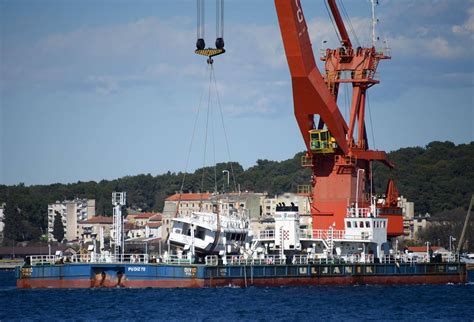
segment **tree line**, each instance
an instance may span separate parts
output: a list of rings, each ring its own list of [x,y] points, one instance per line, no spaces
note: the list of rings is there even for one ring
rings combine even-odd
[[[20,241],[37,240],[47,232],[47,205],[57,201],[70,200],[76,198],[88,198],[96,200],[96,215],[112,215],[111,195],[113,191],[126,191],[128,207],[145,211],[162,211],[165,199],[181,189],[186,192],[222,190],[233,190],[238,187],[243,191],[267,192],[271,195],[287,192],[296,192],[298,185],[310,184],[311,170],[301,166],[302,151],[290,159],[283,161],[258,160],[255,165],[245,170],[238,162],[220,163],[213,167],[200,168],[193,173],[187,173],[183,184],[184,173],[169,172],[157,175],[145,174],[123,177],[118,179],[60,184],[26,186],[22,184],[8,186],[0,184],[0,203],[6,202],[4,236],[6,241]],[[474,142],[456,145],[451,142],[431,142],[425,147],[403,148],[389,153],[389,158],[396,164],[396,168],[391,171],[379,164],[374,164],[375,191],[384,192],[388,178],[395,178],[400,192],[410,201],[415,201],[415,212],[436,214],[467,206],[473,190],[471,185],[474,180]],[[232,170],[230,186],[227,186],[227,177],[222,175],[222,170]],[[234,186],[233,177],[236,182]]]

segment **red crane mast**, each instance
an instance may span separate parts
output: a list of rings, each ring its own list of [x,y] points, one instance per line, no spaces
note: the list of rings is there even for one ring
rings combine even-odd
[[[389,167],[394,168],[384,151],[369,150],[365,120],[366,90],[379,82],[374,78],[380,59],[391,59],[382,51],[377,51],[375,47],[354,49],[339,11],[335,0],[327,1],[340,35],[341,47],[334,49],[326,49],[320,60],[325,61],[325,73],[321,74],[316,65],[307,26],[299,0],[274,0],[286,55],[292,80],[294,108],[295,116],[307,149],[307,153],[303,160],[303,165],[312,168],[311,201],[311,214],[313,218],[313,229],[328,229],[329,225],[337,229],[344,229],[344,223],[347,207],[353,204],[366,205],[370,203],[368,191],[372,184],[370,163],[375,160],[381,161]],[[379,205],[381,216],[389,217],[388,236],[393,237],[403,234],[403,220],[401,214],[401,209],[397,207],[398,192],[392,180],[388,183],[386,202]],[[352,83],[352,98],[349,124],[347,124],[339,109],[337,102],[340,83]],[[320,116],[317,125],[314,119],[315,115]]]

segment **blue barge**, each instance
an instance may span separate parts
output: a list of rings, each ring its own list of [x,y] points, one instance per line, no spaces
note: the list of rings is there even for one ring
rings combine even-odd
[[[467,275],[466,264],[458,262],[444,263],[355,263],[328,262],[324,263],[292,264],[258,264],[247,263],[224,265],[220,263],[210,264],[197,264],[181,263],[177,264],[157,263],[74,263],[26,265],[16,268],[17,288],[70,288],[127,287],[134,288],[155,287],[159,288],[184,287],[194,288],[198,287],[249,286],[345,285],[358,284],[432,284],[463,283],[467,282]]]

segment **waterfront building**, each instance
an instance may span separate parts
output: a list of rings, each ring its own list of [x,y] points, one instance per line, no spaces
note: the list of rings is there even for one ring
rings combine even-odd
[[[100,235],[102,229],[102,239],[110,239],[112,227],[113,227],[113,218],[104,216],[94,216],[96,217],[89,218],[83,221],[78,222],[79,232],[80,236],[80,240],[84,243],[90,243],[96,240],[100,240],[101,236]]]
[[[145,213],[133,214],[133,221],[128,220],[128,215],[127,218],[127,222],[125,232],[127,240],[141,238],[161,238],[162,232],[162,214],[151,212]]]
[[[420,214],[414,217],[413,222],[413,231],[414,231],[413,235],[413,239],[417,239],[419,236],[420,232],[428,227],[431,216],[428,212],[424,215]]]
[[[414,232],[414,202],[409,202],[405,197],[401,196],[398,201],[398,207],[402,208],[403,220],[404,234],[405,238],[411,239],[415,239]]]
[[[3,241],[3,233],[5,224],[4,223],[4,215],[5,203],[0,203],[0,242]]]
[[[59,213],[60,214],[65,231],[65,239],[68,241],[74,241],[79,240],[80,234],[78,222],[84,221],[95,216],[95,199],[81,199],[77,198],[73,200],[56,201],[56,203],[50,204],[48,206],[48,241],[55,241],[53,234],[55,216]]]

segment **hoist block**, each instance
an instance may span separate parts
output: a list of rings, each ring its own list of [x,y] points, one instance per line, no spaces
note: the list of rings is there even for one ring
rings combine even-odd
[[[195,53],[199,55],[210,57],[216,56],[221,54],[225,53],[225,49],[218,49],[212,48],[209,48],[200,50],[199,49],[195,50]]]

